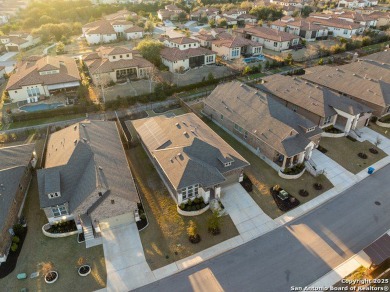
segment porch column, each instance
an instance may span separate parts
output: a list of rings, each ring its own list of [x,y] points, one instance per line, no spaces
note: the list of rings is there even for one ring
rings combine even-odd
[[[302,163],[304,161],[305,153],[306,152],[301,152],[298,156],[298,163]]]
[[[354,129],[352,130],[356,129],[357,124],[359,120],[360,115],[359,115],[355,116],[355,117],[353,121],[351,129]]]
[[[354,118],[347,118],[347,120],[344,130],[344,132],[349,132],[351,130],[352,120]]]
[[[285,155],[283,161],[282,165],[282,169],[285,169],[286,167],[287,158]]]
[[[218,199],[220,199],[221,192],[221,188],[219,185],[215,187],[215,197]]]

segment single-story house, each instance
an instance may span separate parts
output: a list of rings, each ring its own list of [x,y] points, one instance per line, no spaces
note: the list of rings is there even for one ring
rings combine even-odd
[[[238,35],[256,42],[260,43],[264,48],[276,51],[281,51],[290,49],[290,48],[299,44],[299,36],[294,35],[286,32],[274,30],[270,28],[263,27],[257,26],[251,26],[247,25],[246,27],[234,30],[234,34]]]
[[[380,117],[390,112],[390,83],[380,80],[375,80],[364,75],[360,75],[355,73],[338,67],[320,66],[312,67],[306,70],[306,74],[301,76],[301,78],[308,81],[322,86],[353,99],[373,109],[373,115]]]
[[[237,81],[230,82],[218,85],[204,101],[204,112],[208,117],[221,126],[250,149],[264,159],[277,164],[282,170],[304,162],[305,159],[310,159],[313,149],[319,145],[322,131],[318,126],[308,119],[298,114],[289,108],[282,106],[279,102],[254,88]]]
[[[0,263],[5,262],[12,242],[12,227],[17,223],[22,211],[25,199],[32,176],[31,173],[33,167],[35,167],[37,159],[36,159],[34,150],[36,146],[33,144],[27,144],[23,145],[1,148],[0,151],[0,198],[1,202],[0,207],[0,229],[1,233],[0,248]]]
[[[347,135],[351,131],[361,128],[367,125],[371,116],[372,109],[356,101],[342,95],[337,94],[330,90],[308,82],[296,77],[285,76],[277,74],[263,78],[263,83],[257,86],[260,90],[268,94],[285,106],[310,120],[320,128],[325,128],[332,126],[342,131]]]
[[[153,68],[153,64],[140,56],[135,56],[133,51],[125,47],[100,47],[93,53],[87,55],[82,59],[89,72],[94,84],[99,85],[106,85],[112,82],[116,82],[131,79],[138,79],[148,77]]]
[[[243,169],[250,164],[237,152],[204,123],[199,117],[192,113],[171,117],[159,116],[132,121],[128,127],[134,127],[144,148],[176,203],[179,205],[193,198],[202,196],[206,204],[211,199],[220,197],[222,187],[228,184],[241,181],[243,177]]]
[[[352,22],[341,19],[335,18],[331,15],[325,14],[312,14],[310,17],[306,18],[306,21],[311,23],[325,27],[328,29],[328,34],[337,37],[350,38],[355,35],[363,34],[365,27],[357,23]]]
[[[123,225],[129,224],[135,221],[135,213],[138,209],[137,205],[140,201],[121,140],[118,128],[115,122],[107,121],[95,121],[85,120],[51,134],[47,142],[44,168],[37,171],[40,205],[50,224],[62,221],[74,220],[79,230],[84,232],[87,248],[90,242],[97,244],[101,243],[101,231]]]
[[[31,56],[17,65],[14,73],[10,77],[6,89],[8,92],[12,102],[18,102],[23,101],[28,103],[31,102],[36,102],[43,96],[48,97],[53,93],[60,91],[77,90],[80,85],[80,80],[81,80],[76,62],[74,58],[63,56]]]

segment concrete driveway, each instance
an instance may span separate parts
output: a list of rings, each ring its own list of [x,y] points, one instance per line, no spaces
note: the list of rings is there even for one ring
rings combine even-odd
[[[221,200],[227,212],[230,216],[244,241],[245,242],[268,232],[278,227],[279,225],[267,215],[261,209],[247,192],[241,185],[240,183],[236,183],[222,189],[222,193]]]
[[[339,164],[318,150],[314,148],[312,155],[312,159],[319,167],[325,171],[324,174],[331,182],[336,188],[341,185],[345,186],[346,184],[351,185],[357,182],[358,178]]]
[[[132,222],[132,224],[102,231],[103,241],[103,246],[106,264],[107,274],[107,285],[105,291],[129,291],[137,287],[150,283],[150,279],[155,277],[154,276],[146,262],[141,242],[136,224]]]
[[[1,56],[0,57],[0,62],[4,62],[8,60],[17,54],[17,52],[8,52],[6,53]]]

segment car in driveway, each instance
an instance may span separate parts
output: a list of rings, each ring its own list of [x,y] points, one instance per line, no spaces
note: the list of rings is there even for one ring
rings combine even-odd
[[[286,191],[282,189],[281,189],[277,195],[280,199],[284,201],[285,200],[289,198],[289,193]]]

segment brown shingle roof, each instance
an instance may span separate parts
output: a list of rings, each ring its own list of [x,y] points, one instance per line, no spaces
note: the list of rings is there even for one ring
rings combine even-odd
[[[184,44],[197,43],[198,41],[194,39],[186,37],[178,37],[174,38],[169,38],[168,41],[173,43],[180,44]]]
[[[101,20],[90,23],[89,23],[83,26],[83,28],[88,28],[88,30],[86,32],[86,34],[114,34],[116,33],[110,21],[106,20]]]
[[[76,62],[73,58],[62,56],[46,56],[36,59],[30,58],[16,66],[16,73],[12,74],[10,77],[6,90],[12,90],[21,88],[22,86],[26,86],[39,84],[50,85],[68,82],[80,81],[80,77]],[[38,73],[40,72],[49,70],[59,70],[59,73],[43,75]]]
[[[314,17],[310,17],[306,18],[307,21],[315,24],[319,24],[324,26],[341,28],[346,29],[352,30],[353,29],[357,29],[361,27],[359,24],[348,21],[345,20],[332,18],[326,19]]]
[[[204,187],[208,187],[225,181],[224,174],[236,169],[245,167],[250,164],[243,157],[213,131],[199,118],[192,113],[182,115],[173,117],[159,116],[144,119],[136,120],[132,122],[143,142],[158,162],[172,185],[176,190],[185,187],[196,184],[200,184]],[[224,167],[224,161],[232,162],[231,166]]]
[[[187,58],[204,55],[209,55],[216,54],[216,53],[210,50],[200,47],[198,48],[190,48],[185,50],[181,50],[177,48],[166,48],[162,49],[160,55],[164,58],[170,61],[175,61],[189,59]]]
[[[286,32],[283,32],[269,28],[268,28],[257,26],[253,27],[245,27],[242,31],[246,32],[258,37],[275,41],[283,42],[286,41],[291,41],[291,40],[299,38],[300,37]],[[240,32],[240,29],[236,30]]]

